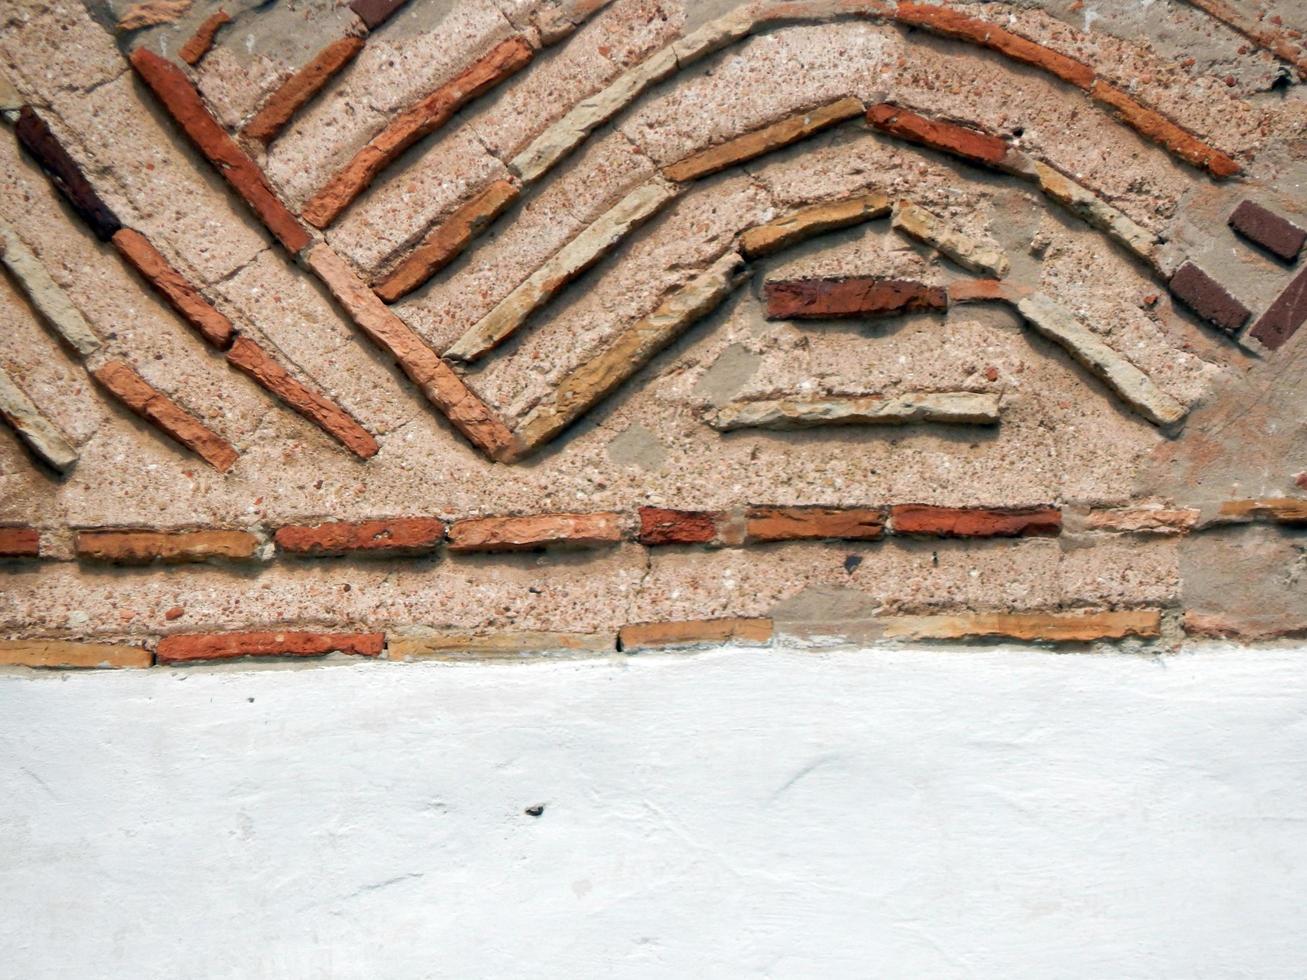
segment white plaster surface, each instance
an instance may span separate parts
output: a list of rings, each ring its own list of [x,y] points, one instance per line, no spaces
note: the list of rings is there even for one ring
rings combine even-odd
[[[362,664],[0,677],[0,975],[17,978],[488,977],[1302,977],[1307,956],[1307,650],[1210,647],[1162,659],[990,649],[809,652],[722,650],[696,656],[522,665]]]

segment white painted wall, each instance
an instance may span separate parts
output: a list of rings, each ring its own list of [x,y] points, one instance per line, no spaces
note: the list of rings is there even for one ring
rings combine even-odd
[[[789,653],[726,650],[696,657],[519,666],[361,665],[0,677],[0,975],[13,978],[806,977],[1296,977],[1307,973],[1307,651],[1210,649],[1161,660],[1004,650]],[[544,801],[538,820],[522,811]]]

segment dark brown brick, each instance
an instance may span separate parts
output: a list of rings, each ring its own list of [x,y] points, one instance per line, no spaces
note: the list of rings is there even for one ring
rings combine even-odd
[[[767,282],[764,288],[768,319],[779,319],[884,316],[923,310],[945,310],[948,304],[947,292],[944,288],[927,286],[919,282],[869,277],[840,277],[836,278],[786,280]]]
[[[70,156],[43,120],[29,107],[25,106],[20,111],[15,133],[20,143],[38,164],[76,212],[101,241],[109,241],[122,226],[116,215],[100,198],[86,179],[77,163]]]
[[[920,535],[947,537],[1002,537],[1055,536],[1060,534],[1062,523],[1060,509],[1045,507],[1017,508],[958,508],[913,504],[895,506],[891,508],[891,525],[895,534]]]
[[[1286,219],[1249,200],[1243,200],[1229,218],[1229,225],[1239,234],[1282,259],[1291,262],[1296,259],[1307,237],[1307,231],[1290,222]]]
[[[1303,268],[1255,324],[1249,335],[1271,350],[1277,350],[1297,331],[1307,317],[1307,268]]]
[[[350,5],[350,9],[360,18],[369,30],[373,30],[389,19],[408,0],[355,0]]]
[[[1185,262],[1175,273],[1169,283],[1169,288],[1172,295],[1204,320],[1230,334],[1236,333],[1250,317],[1250,311],[1217,282],[1191,262]]]

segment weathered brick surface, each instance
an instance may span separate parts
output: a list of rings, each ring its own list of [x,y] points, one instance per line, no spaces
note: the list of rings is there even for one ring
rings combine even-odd
[[[943,310],[947,308],[948,298],[945,289],[905,280],[858,276],[816,279],[779,280],[767,282],[764,288],[768,319],[790,319],[887,316],[925,310]]]
[[[891,528],[895,534],[952,537],[1003,537],[1054,536],[1060,533],[1062,521],[1060,510],[1048,507],[1008,508],[960,508],[913,504],[891,506],[890,513]]]
[[[477,397],[448,365],[405,323],[392,313],[345,262],[327,244],[319,244],[307,253],[307,263],[353,320],[364,332],[393,356],[403,371],[466,438],[492,458],[507,458],[518,450],[517,440],[498,417]]]
[[[245,632],[185,634],[164,637],[158,643],[156,653],[159,663],[224,660],[246,657],[311,657],[337,653],[376,657],[383,652],[384,633],[327,633],[303,631],[250,631]]]
[[[20,143],[38,164],[79,216],[101,241],[107,241],[121,228],[121,222],[90,185],[79,166],[67,152],[45,122],[28,106],[23,106],[15,126],[15,133]]]
[[[1094,80],[1094,72],[1091,67],[1003,29],[993,22],[970,17],[945,7],[928,4],[899,2],[893,14],[897,20],[941,35],[964,40],[996,51],[1013,60],[1034,66],[1084,90],[1089,90]]]
[[[200,562],[214,559],[247,560],[254,557],[259,546],[259,539],[249,532],[234,530],[161,531],[142,530],[83,530],[77,532],[75,544],[76,555],[80,559],[118,564],[179,563]]]
[[[867,121],[877,129],[902,139],[957,156],[970,161],[997,168],[1007,156],[1008,145],[999,138],[954,124],[930,119],[889,103],[882,103],[869,107],[867,114]]]
[[[747,512],[746,536],[747,542],[756,543],[812,539],[876,540],[884,533],[885,514],[882,508],[767,507],[754,507]]]
[[[797,244],[814,236],[889,215],[890,201],[884,194],[870,193],[802,208],[781,218],[747,230],[740,237],[740,249],[748,259],[765,256]]]
[[[919,640],[978,639],[991,638],[1041,642],[1090,642],[1121,639],[1127,637],[1153,638],[1160,634],[1161,620],[1157,609],[1097,612],[973,613],[942,615],[894,617],[882,621],[886,638]]]
[[[1291,525],[1307,525],[1307,498],[1265,498],[1260,499],[1227,501],[1221,505],[1218,515],[1218,521],[1232,522],[1251,521],[1266,521]]]
[[[134,413],[151,423],[173,439],[190,449],[219,471],[224,472],[234,464],[239,455],[227,442],[161,392],[157,391],[128,365],[120,361],[110,361],[94,371],[93,376],[104,388]]]
[[[272,93],[242,130],[244,136],[265,144],[271,142],[289,122],[296,112],[306,104],[338,73],[345,68],[363,48],[365,43],[362,38],[349,36],[332,42],[325,47],[307,64],[296,72]]]
[[[141,274],[181,317],[197,330],[206,341],[220,349],[225,349],[231,344],[234,330],[231,321],[208,302],[190,281],[171,265],[143,234],[129,228],[122,228],[113,235],[112,242],[121,256]]]
[[[1169,287],[1172,294],[1204,320],[1230,334],[1237,333],[1250,316],[1250,311],[1215,280],[1191,262],[1184,262],[1170,280]]]
[[[308,234],[278,198],[257,166],[236,144],[210,113],[192,84],[181,70],[145,47],[137,47],[130,56],[131,66],[151,90],[190,140],[245,201],[268,229],[290,253],[297,253],[311,242]]]
[[[258,343],[246,337],[239,337],[226,354],[229,362],[297,412],[316,425],[362,459],[370,459],[380,450],[376,439],[336,403],[296,380]]]
[[[770,642],[773,634],[773,623],[771,619],[759,618],[731,618],[725,619],[638,624],[623,626],[619,632],[619,646],[625,653],[671,647],[726,643],[749,645],[764,645]]]
[[[133,645],[36,639],[24,640],[0,640],[0,665],[48,668],[143,668],[151,666],[153,659],[148,649]]]
[[[691,181],[707,176],[798,141],[863,113],[864,107],[860,100],[849,96],[820,107],[800,113],[689,156],[664,168],[665,176],[674,181]]]
[[[549,546],[584,548],[617,544],[622,538],[620,514],[606,512],[587,514],[550,514],[514,517],[486,517],[457,521],[450,526],[448,534],[450,551],[458,552],[488,552],[528,550]]]
[[[639,511],[640,529],[638,538],[641,543],[651,546],[682,544],[703,544],[713,542],[718,536],[718,524],[722,517],[718,512],[687,511],[656,507],[641,507]]]
[[[36,456],[52,468],[62,473],[68,471],[79,459],[77,450],[62,432],[47,418],[7,372],[0,367],[0,419],[10,426]]]
[[[31,251],[10,225],[0,219],[0,260],[16,279],[32,304],[67,344],[83,357],[93,354],[101,347],[101,341],[63,288],[54,282],[45,266]]]
[[[192,66],[197,65],[213,46],[218,30],[231,21],[231,17],[224,10],[219,10],[204,20],[192,36],[179,48],[178,55],[183,61]]]
[[[39,556],[40,540],[40,533],[37,529],[24,527],[0,527],[0,558],[34,558]]]
[[[1176,156],[1218,178],[1227,178],[1237,175],[1241,169],[1238,163],[1227,155],[1203,142],[1160,114],[1146,107],[1118,88],[1099,79],[1094,82],[1091,92],[1094,99],[1114,111],[1118,118],[1145,137],[1163,146]]]
[[[1285,261],[1294,261],[1307,240],[1307,231],[1299,227],[1281,216],[1250,200],[1243,200],[1231,214],[1228,220],[1229,225],[1244,237],[1264,248]]]
[[[948,300],[950,304],[961,304],[975,302],[1015,302],[1030,292],[1029,288],[1004,282],[996,279],[970,279],[954,281],[947,286]]]
[[[1200,517],[1200,510],[1189,508],[1118,508],[1092,511],[1085,517],[1085,529],[1099,531],[1162,534],[1179,534],[1188,532],[1196,526]]]
[[[521,190],[508,180],[495,180],[434,227],[412,251],[392,271],[374,285],[377,295],[387,303],[393,303],[420,286],[461,254],[474,237],[518,198]]]
[[[326,229],[372,181],[410,146],[442,125],[462,106],[514,74],[531,61],[534,51],[525,40],[514,36],[500,43],[461,74],[443,85],[395,118],[375,137],[305,205],[302,214],[305,220],[317,228]]]
[[[353,0],[349,7],[363,22],[369,30],[373,30],[383,24],[409,0]]]
[[[515,631],[481,632],[450,630],[390,634],[387,641],[387,659],[399,661],[430,660],[465,661],[470,660],[519,660],[540,655],[569,656],[609,654],[616,650],[616,635],[612,633],[574,633],[539,631]]]
[[[1248,334],[1270,350],[1277,350],[1292,337],[1307,319],[1307,267],[1300,271],[1260,318],[1256,322]]]
[[[382,555],[426,553],[436,549],[445,538],[445,526],[442,520],[431,518],[394,518],[381,520],[352,522],[330,522],[313,525],[283,526],[276,531],[274,539],[278,549],[289,554],[305,556],[337,556],[355,553],[366,553]]]

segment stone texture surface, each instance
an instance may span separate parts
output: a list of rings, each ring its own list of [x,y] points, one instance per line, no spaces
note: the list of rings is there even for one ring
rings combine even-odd
[[[416,629],[401,635],[391,634],[387,639],[387,659],[405,661],[432,660],[454,661],[517,660],[545,655],[556,657],[592,656],[613,653],[616,649],[616,635],[612,633],[573,633],[529,631],[483,633],[421,630]]]
[[[741,250],[745,257],[752,259],[771,254],[822,234],[888,215],[890,211],[889,200],[882,194],[873,193],[799,209],[790,214],[746,231],[740,237]]]
[[[752,400],[728,403],[707,419],[713,428],[723,431],[752,428],[789,430],[831,425],[892,425],[922,422],[975,425],[993,425],[999,421],[1000,400],[998,394],[961,392],[917,392],[886,397],[876,396],[860,396],[840,398]]]
[[[33,305],[69,346],[81,356],[86,357],[96,352],[101,346],[100,341],[82,314],[69,298],[65,291],[54,282],[46,269],[21,239],[13,228],[6,223],[0,221],[0,260],[20,284]]]
[[[773,630],[772,620],[766,619],[746,619],[733,618],[705,621],[689,621],[627,625],[621,628],[619,635],[620,649],[632,653],[666,648],[713,644],[764,645],[771,641]]]
[[[0,665],[48,668],[142,668],[151,666],[153,658],[149,651],[138,646],[123,644],[91,643],[54,640],[33,639],[29,640],[0,640]]]
[[[975,273],[992,277],[1003,278],[1010,269],[1010,262],[1006,254],[998,247],[975,239],[954,228],[926,209],[904,199],[894,205],[892,224],[895,229],[936,249],[965,269]]]
[[[1156,610],[1057,614],[1007,614],[1003,613],[890,618],[884,625],[886,638],[920,640],[1011,639],[1060,643],[1085,643],[1133,637],[1151,638],[1159,635],[1161,626],[1160,615]]]
[[[28,396],[6,372],[0,369],[0,416],[27,444],[35,455],[57,471],[65,472],[76,463],[78,456],[76,449],[68,440],[41,412]]]

